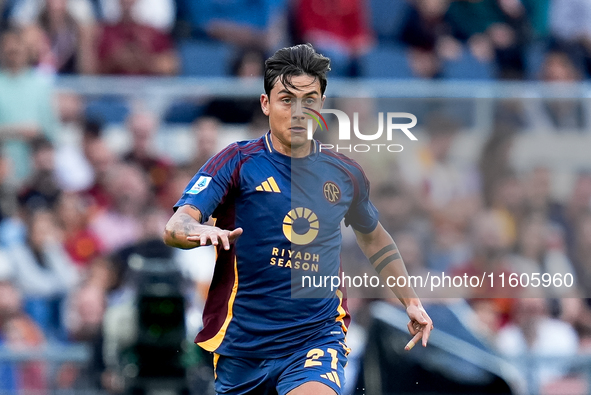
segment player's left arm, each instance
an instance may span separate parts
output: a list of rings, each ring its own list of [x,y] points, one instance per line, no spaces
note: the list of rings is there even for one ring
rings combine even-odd
[[[389,234],[379,222],[375,229],[369,233],[363,233],[355,231],[357,241],[362,251],[368,258],[383,282],[387,284],[388,277],[392,276],[396,277],[403,276],[407,277],[408,273],[395,243]],[[421,302],[411,285],[407,281],[407,286],[403,287],[391,287],[391,289],[397,297],[403,304],[410,319],[408,326],[409,332],[414,336],[412,340],[413,345],[421,338],[423,346],[426,346],[433,326],[433,322],[423,307]],[[408,349],[413,346],[407,346]]]

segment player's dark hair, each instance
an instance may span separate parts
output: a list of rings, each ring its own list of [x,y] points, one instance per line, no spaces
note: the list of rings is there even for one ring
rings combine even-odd
[[[320,82],[321,96],[325,92],[327,84],[327,79],[326,75],[330,68],[330,59],[316,52],[311,44],[302,44],[294,46],[283,48],[279,50],[265,62],[264,88],[267,95],[269,95],[278,78],[286,88],[297,89],[291,82],[292,76],[310,75]]]

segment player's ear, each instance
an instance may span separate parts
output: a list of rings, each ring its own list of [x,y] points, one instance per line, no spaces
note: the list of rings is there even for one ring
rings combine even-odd
[[[320,108],[322,109],[323,108],[326,97],[324,94],[321,99],[321,104]]]
[[[267,95],[265,94],[261,94],[260,100],[261,108],[263,112],[266,116],[269,116],[269,99]]]

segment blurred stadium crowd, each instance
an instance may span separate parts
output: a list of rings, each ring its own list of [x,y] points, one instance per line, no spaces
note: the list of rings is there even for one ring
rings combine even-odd
[[[195,172],[221,147],[226,125],[237,124],[245,137],[259,137],[267,128],[257,100],[217,98],[204,102],[181,102],[158,118],[141,106],[117,112],[118,101],[93,102],[72,91],[55,92],[56,75],[153,75],[261,77],[265,57],[279,46],[308,41],[332,60],[331,77],[378,78],[533,80],[575,82],[591,76],[591,0],[485,0],[477,1],[415,0],[256,0],[0,0],[0,138],[4,147],[0,159],[0,344],[15,350],[51,343],[86,342],[94,345],[95,357],[84,375],[66,364],[51,378],[41,361],[17,366],[0,362],[0,390],[70,388],[83,379],[87,388],[122,389],[109,337],[127,316],[118,309],[130,301],[130,276],[127,259],[135,253],[175,260],[186,277],[188,338],[200,327],[200,311],[211,275],[212,250],[174,251],[161,245],[161,233],[172,207]],[[449,154],[453,144],[465,134],[459,121],[434,111],[424,121],[424,141],[411,162],[380,157],[363,164],[372,181],[373,198],[385,227],[393,234],[411,274],[423,274],[427,271],[459,272],[574,273],[577,287],[567,293],[496,295],[492,292],[466,295],[473,313],[465,321],[490,347],[510,357],[526,353],[571,356],[591,348],[591,274],[591,165],[578,169],[559,199],[553,193],[553,169],[539,164],[516,170],[510,159],[515,140],[527,123],[510,102],[500,113],[477,159],[460,167]],[[160,126],[172,123],[184,124],[190,134],[191,156],[181,160],[160,155],[153,149]],[[542,107],[553,133],[586,129],[581,102],[553,101]],[[548,392],[575,393],[586,384],[564,364],[543,365],[540,377]],[[105,140],[105,127],[115,122],[131,143],[123,151],[115,149]],[[352,273],[363,258],[350,237],[345,237],[343,264]],[[351,299],[350,308],[363,328],[366,299]],[[439,302],[448,302],[447,295],[437,295]]]
[[[65,74],[163,75],[259,76],[261,60],[277,48],[293,43],[309,42],[332,59],[332,75],[353,77],[525,79],[573,80],[587,77],[591,69],[591,36],[588,25],[591,6],[587,0],[481,0],[477,1],[423,0],[357,0],[316,2],[312,0],[203,1],[177,0],[3,0],[0,4],[0,29],[21,29],[29,63],[43,72]],[[568,65],[570,73],[542,72],[540,67],[545,55],[551,55],[547,62]],[[396,67],[379,67],[386,63]]]

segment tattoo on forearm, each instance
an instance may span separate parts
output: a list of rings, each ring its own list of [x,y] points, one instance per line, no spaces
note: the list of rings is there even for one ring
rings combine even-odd
[[[375,268],[376,271],[379,275],[383,269],[391,262],[400,258],[400,254],[397,252],[383,259]]]
[[[189,215],[184,215],[179,219],[181,219],[182,231],[183,231],[185,235],[189,235],[194,229],[195,219],[193,218]]]
[[[195,234],[195,229],[197,224],[195,219],[188,214],[182,213],[178,217],[174,224],[171,228],[169,234],[172,239],[180,240],[184,240],[188,235]]]
[[[385,254],[396,249],[396,245],[394,244],[390,244],[380,250],[369,258],[371,264],[374,265],[378,259],[382,258]]]
[[[370,262],[374,267],[377,273],[380,274],[383,269],[390,263],[396,260],[401,258],[400,254],[395,243],[393,243],[383,248],[369,258]]]

